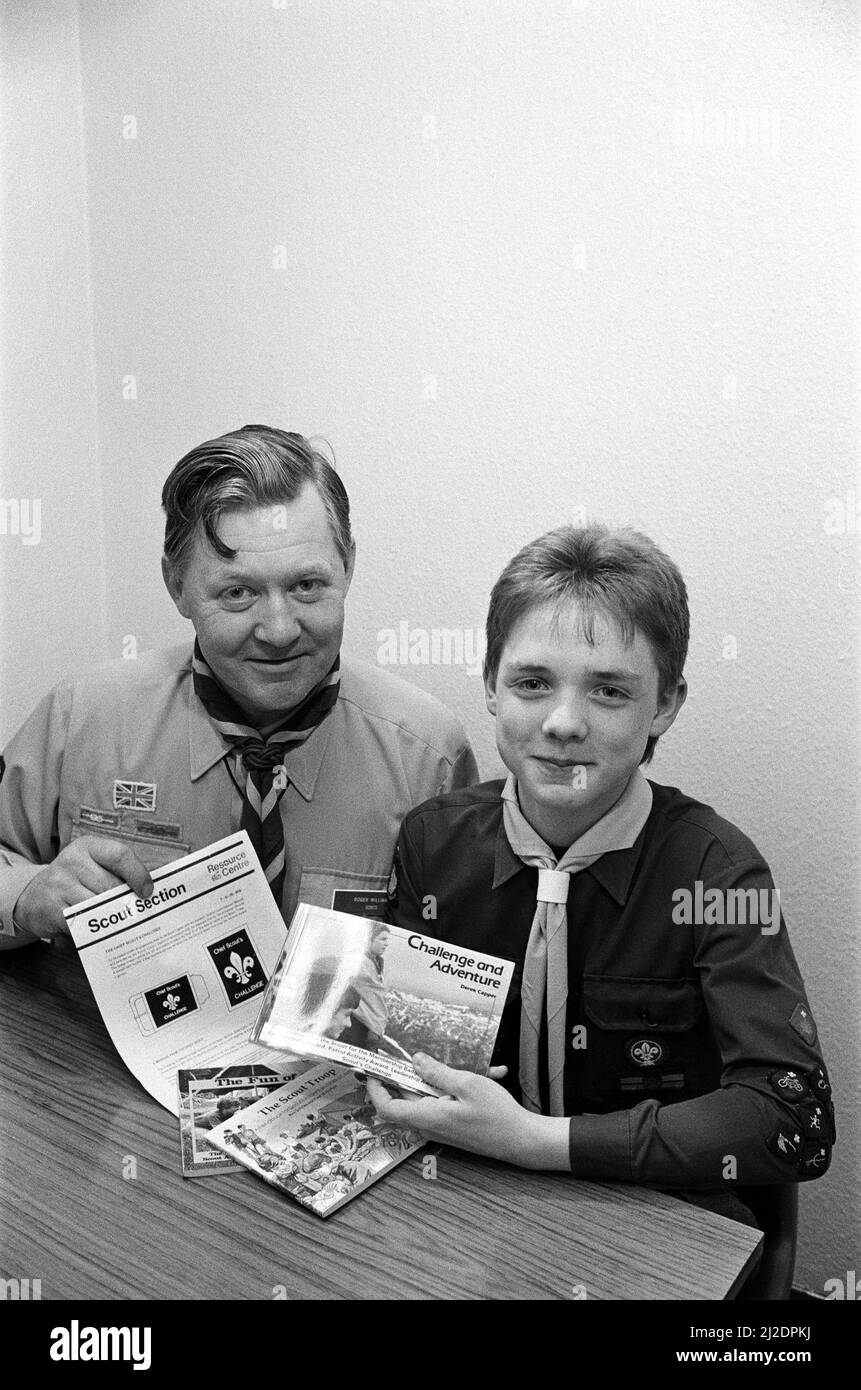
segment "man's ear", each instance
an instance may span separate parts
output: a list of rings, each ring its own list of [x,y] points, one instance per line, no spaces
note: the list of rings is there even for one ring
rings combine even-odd
[[[352,539],[345,566],[345,577],[346,581],[345,594],[349,591],[354,572],[356,555],[356,542]]]
[[[676,686],[665,692],[660,694],[657,711],[649,730],[649,736],[660,737],[671,727],[686,699],[688,688],[686,680],[682,677]]]
[[[165,584],[172,599],[181,616],[188,619],[191,615],[183,595],[182,582],[177,575],[167,556],[163,554],[161,562],[162,573]]]
[[[484,680],[484,689],[486,705],[489,712],[495,717],[497,713],[496,676],[491,676],[486,670]]]

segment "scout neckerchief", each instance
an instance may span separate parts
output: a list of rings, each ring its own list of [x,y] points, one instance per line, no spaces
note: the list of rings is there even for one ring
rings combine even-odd
[[[522,969],[519,1075],[523,1106],[531,1111],[540,1112],[539,1056],[542,1016],[546,1007],[551,1115],[564,1115],[563,1079],[566,1050],[566,1011],[568,986],[566,905],[571,875],[584,870],[605,853],[632,847],[647,819],[652,805],[652,788],[637,768],[616,804],[567,849],[557,864],[555,854],[525,818],[518,803],[516,778],[510,774],[502,793],[505,831],[514,853],[526,863],[538,868],[537,904]]]
[[[196,639],[192,664],[194,690],[215,726],[244,765],[246,775],[240,828],[246,829],[280,909],[285,871],[285,842],[279,803],[287,784],[286,772],[282,772],[277,789],[273,784],[287,749],[303,743],[326,717],[337,701],[339,692],[339,659],[338,655],[327,674],[300,705],[287,713],[280,724],[265,736],[249,723],[247,717],[232,697],[223,688],[208,665]]]

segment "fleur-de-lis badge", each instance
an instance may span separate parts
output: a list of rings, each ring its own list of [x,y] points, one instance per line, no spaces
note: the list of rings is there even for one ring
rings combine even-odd
[[[659,1061],[663,1054],[663,1049],[661,1045],[644,1038],[632,1046],[630,1055],[633,1061],[640,1066],[647,1067],[653,1066]]]
[[[253,956],[247,956],[243,959],[236,951],[230,953],[230,965],[224,968],[225,978],[232,979],[241,984],[247,983],[251,976],[255,964]]]
[[[169,1011],[175,1011],[180,1002],[180,996],[177,994],[169,993],[163,1003],[164,1008]]]

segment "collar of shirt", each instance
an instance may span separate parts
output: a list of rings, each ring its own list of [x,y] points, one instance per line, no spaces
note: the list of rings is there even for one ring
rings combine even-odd
[[[337,703],[329,715],[302,744],[285,749],[283,761],[289,781],[306,801],[311,801],[338,712]],[[204,775],[217,763],[231,754],[231,746],[217,730],[200,701],[196,696],[189,680],[188,719],[190,780],[194,782]]]
[[[628,848],[606,851],[583,871],[592,875],[621,907],[625,904],[644,841],[645,829],[652,802],[652,787],[638,769],[635,775],[643,785],[632,786],[631,821],[642,825],[632,845]],[[505,830],[500,801],[500,820],[496,838],[493,889],[508,881],[516,873],[528,867],[512,849]],[[582,836],[584,853],[588,852],[587,844],[600,842],[603,822],[613,817],[614,807]],[[511,793],[510,777],[502,794]]]

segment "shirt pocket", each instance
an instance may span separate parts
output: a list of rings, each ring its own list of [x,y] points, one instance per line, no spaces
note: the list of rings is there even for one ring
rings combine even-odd
[[[647,1096],[656,1096],[667,1104],[707,1090],[705,1071],[709,1064],[704,1001],[697,980],[583,976],[583,1009],[587,1030],[582,1088],[584,1108],[603,1112],[626,1107]]]
[[[362,916],[381,917],[386,913],[388,874],[370,874],[341,869],[313,867],[304,867],[300,879],[297,901],[320,907],[339,910]]]

